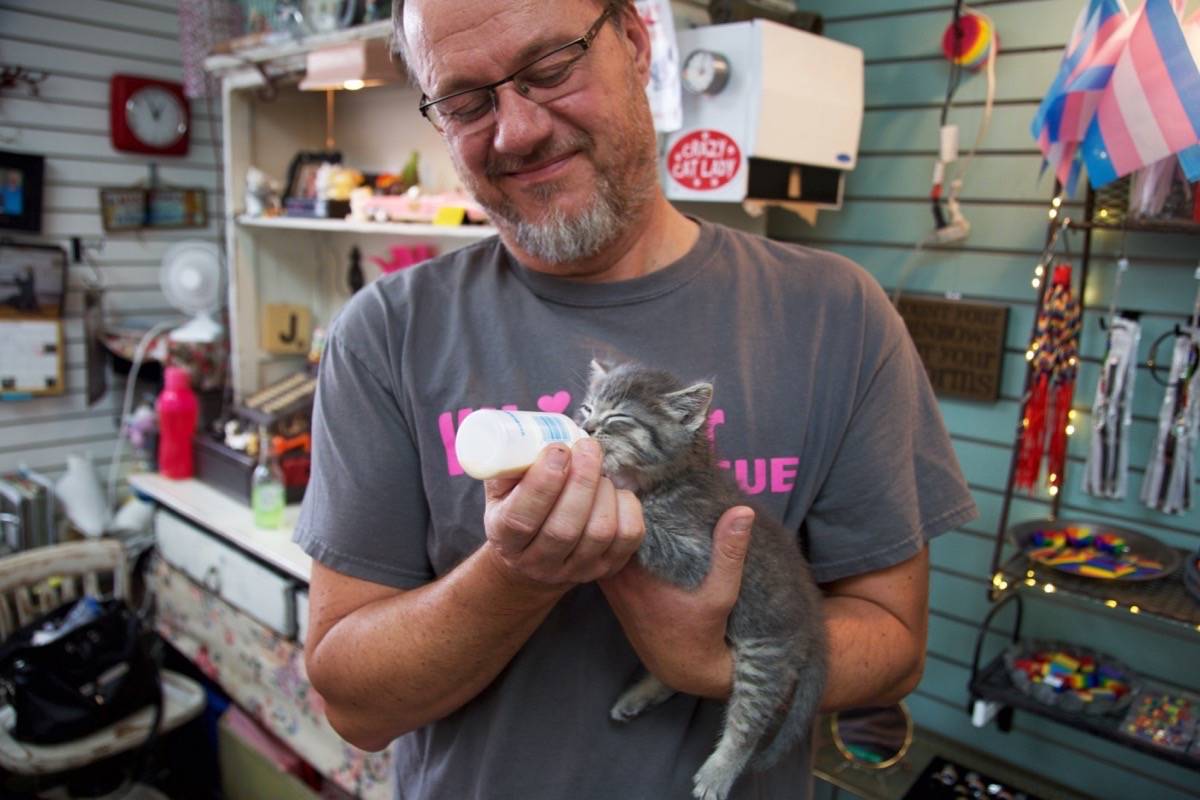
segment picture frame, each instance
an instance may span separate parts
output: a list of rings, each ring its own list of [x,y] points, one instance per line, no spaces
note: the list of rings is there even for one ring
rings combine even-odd
[[[42,226],[43,185],[45,165],[44,156],[6,151],[0,151],[0,228],[40,234]]]
[[[63,247],[5,242],[0,244],[0,319],[58,319],[62,317],[67,283],[67,254]]]
[[[99,189],[103,229],[107,232],[133,231],[147,228],[162,229],[203,228],[208,226],[206,189],[163,187],[151,189],[139,187],[113,187]]]
[[[283,201],[296,200],[315,201],[317,197],[315,182],[316,174],[322,164],[327,163],[341,164],[343,154],[339,151],[301,151],[296,153],[289,164]]]

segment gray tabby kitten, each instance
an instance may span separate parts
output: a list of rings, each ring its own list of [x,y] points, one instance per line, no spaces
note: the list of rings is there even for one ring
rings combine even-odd
[[[709,570],[714,525],[727,509],[747,502],[731,478],[715,464],[706,422],[713,387],[708,382],[685,386],[668,373],[629,363],[610,366],[593,361],[589,390],[576,415],[582,427],[604,447],[604,471],[619,487],[634,490],[642,503],[646,533],[637,557],[646,570],[669,582],[691,589],[699,587]],[[734,675],[722,735],[713,753],[693,777],[693,795],[702,800],[724,800],[745,767],[768,768],[808,734],[826,679],[826,645],[820,595],[800,550],[798,536],[762,513],[756,515],[739,595],[729,617],[726,635],[733,653]],[[626,722],[672,696],[673,691],[648,673],[624,691],[610,712],[614,719]]]

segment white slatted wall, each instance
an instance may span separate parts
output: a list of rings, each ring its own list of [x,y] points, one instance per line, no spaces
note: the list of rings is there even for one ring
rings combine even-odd
[[[220,99],[192,101],[191,147],[187,156],[150,158],[113,151],[109,139],[108,86],[112,74],[123,73],[173,80],[182,79],[176,0],[0,0],[0,64],[47,73],[36,98],[21,86],[0,93],[0,149],[46,156],[43,226],[40,238],[0,231],[15,240],[61,245],[70,254],[72,236],[103,244],[93,257],[105,288],[106,319],[112,322],[161,321],[176,316],[158,286],[158,268],[165,249],[177,240],[198,238],[220,243],[219,224],[223,211],[219,173]],[[0,472],[9,472],[23,463],[54,476],[64,468],[68,454],[87,451],[102,471],[111,463],[123,381],[110,374],[108,394],[93,406],[87,406],[81,290],[90,267],[71,264],[65,315],[67,393],[59,397],[0,403]],[[98,188],[130,185],[147,179],[150,160],[158,164],[161,183],[206,189],[210,227],[183,231],[104,234],[99,211]]]

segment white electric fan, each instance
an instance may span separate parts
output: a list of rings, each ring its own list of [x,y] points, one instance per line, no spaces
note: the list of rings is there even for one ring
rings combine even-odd
[[[174,342],[203,343],[216,341],[222,335],[222,327],[212,316],[220,309],[222,301],[222,277],[221,252],[214,243],[190,240],[172,245],[164,254],[160,275],[161,288],[168,301],[175,307],[192,316],[191,320],[173,330],[168,337]]]

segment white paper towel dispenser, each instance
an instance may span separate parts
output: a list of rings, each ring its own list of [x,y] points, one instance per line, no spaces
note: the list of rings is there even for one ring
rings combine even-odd
[[[823,208],[840,208],[844,174],[856,165],[863,116],[864,70],[862,50],[852,46],[758,18],[748,22],[707,26],[677,32],[683,79],[683,127],[668,137],[661,165],[661,177],[668,199],[686,201],[740,202],[750,200],[807,202]]]

